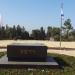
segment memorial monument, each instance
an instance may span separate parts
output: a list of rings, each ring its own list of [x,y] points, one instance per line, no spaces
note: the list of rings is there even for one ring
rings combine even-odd
[[[15,43],[15,44],[8,45],[7,48],[7,56],[9,61],[35,61],[33,62],[40,61],[46,61],[47,55],[47,46],[45,46],[42,44],[37,44],[39,43],[33,44],[25,44],[21,43],[23,44],[19,43]]]
[[[7,55],[6,55],[1,58],[0,59],[0,67],[4,68],[2,67],[9,68],[59,68],[59,65],[53,57],[47,56],[47,46],[43,45],[44,44],[37,43],[31,44],[33,43],[29,44],[31,43],[27,44],[28,43],[24,44],[26,43],[13,43],[15,44],[7,45]]]

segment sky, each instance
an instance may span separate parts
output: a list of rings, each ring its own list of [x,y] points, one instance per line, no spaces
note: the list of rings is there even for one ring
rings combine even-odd
[[[55,27],[53,26],[60,27],[60,23],[61,7],[61,2],[62,0],[0,0],[0,20],[4,26],[5,25],[8,24],[9,26],[18,25],[18,24],[25,27],[26,30],[31,31],[33,29],[38,29],[43,26],[45,30],[48,26],[50,26]],[[75,18],[75,14],[74,16],[75,12],[75,0],[63,0],[64,5],[63,7],[64,15],[64,20],[67,20],[65,19],[70,18],[72,22],[72,26],[75,27],[75,20],[74,22]]]

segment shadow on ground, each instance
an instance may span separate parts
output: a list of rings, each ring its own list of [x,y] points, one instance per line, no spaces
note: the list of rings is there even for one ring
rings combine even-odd
[[[53,57],[59,65],[59,68],[63,69],[65,67],[69,67],[71,65],[69,64],[64,60],[60,57]]]

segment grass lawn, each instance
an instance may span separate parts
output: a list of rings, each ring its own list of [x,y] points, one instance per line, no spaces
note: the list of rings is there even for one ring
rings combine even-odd
[[[6,54],[6,52],[0,52],[0,58]]]
[[[50,53],[52,54],[49,53],[48,55],[54,57],[56,60],[56,62],[57,60],[61,67],[62,65],[62,68],[60,69],[48,69],[46,68],[45,70],[39,69],[34,69],[30,70],[26,69],[16,69],[18,68],[14,69],[6,69],[0,68],[0,75],[75,75],[75,57],[64,55],[54,54]],[[0,57],[4,55],[6,52],[3,53],[2,51],[0,54]]]

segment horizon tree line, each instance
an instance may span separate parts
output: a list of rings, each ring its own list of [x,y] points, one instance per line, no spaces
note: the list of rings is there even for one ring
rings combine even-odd
[[[50,38],[52,38],[56,41],[59,41],[60,39],[60,28],[59,27],[55,27],[49,26],[47,28],[47,33],[43,27],[39,28],[41,29],[36,29],[32,30],[31,34],[29,34],[29,32],[25,30],[25,29],[24,25],[22,28],[20,25],[15,26],[17,25],[13,25],[13,27],[9,27],[8,25],[4,26],[0,26],[0,40],[6,40],[10,39],[13,40],[11,39],[15,40],[19,39],[26,40],[50,40]],[[61,40],[64,41],[75,41],[75,30],[72,26],[71,19],[66,19],[68,20],[65,20],[63,25],[62,28],[62,36],[61,34],[62,38]]]

